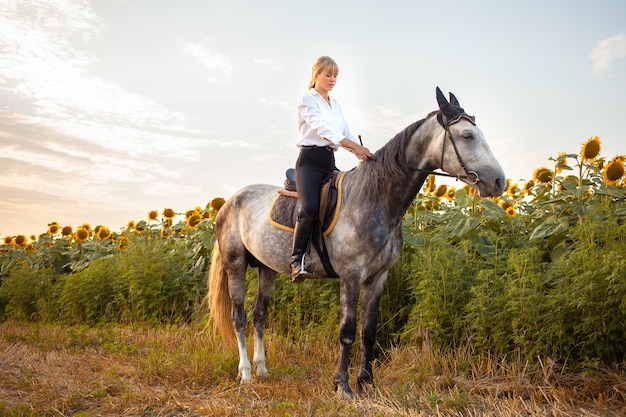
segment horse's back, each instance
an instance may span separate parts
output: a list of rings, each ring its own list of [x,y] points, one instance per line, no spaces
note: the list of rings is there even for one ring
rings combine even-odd
[[[216,231],[221,248],[229,247],[235,252],[239,251],[241,256],[250,253],[257,260],[274,270],[284,272],[288,271],[291,240],[291,233],[279,229],[268,223],[269,211],[281,187],[267,184],[255,184],[244,187],[237,192],[221,207],[216,219]]]

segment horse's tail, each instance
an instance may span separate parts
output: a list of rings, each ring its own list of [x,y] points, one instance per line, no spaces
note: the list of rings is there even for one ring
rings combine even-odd
[[[228,344],[236,344],[236,338],[232,318],[232,302],[228,287],[228,277],[223,265],[222,258],[217,241],[216,241],[212,250],[211,257],[211,263],[207,281],[209,308],[209,325],[212,324],[213,336],[219,331],[224,341]]]

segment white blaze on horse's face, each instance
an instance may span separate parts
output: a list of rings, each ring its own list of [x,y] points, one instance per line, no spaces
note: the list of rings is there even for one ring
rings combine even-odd
[[[450,174],[458,175],[460,180],[474,187],[482,197],[501,195],[505,191],[506,179],[503,169],[493,154],[481,130],[465,118],[461,118],[459,121],[449,126],[450,138],[444,131],[442,138],[444,159],[442,169]]]

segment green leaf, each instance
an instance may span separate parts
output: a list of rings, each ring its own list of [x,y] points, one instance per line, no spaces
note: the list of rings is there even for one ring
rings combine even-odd
[[[530,237],[531,240],[536,239],[542,239],[546,237],[566,231],[569,227],[569,222],[567,218],[558,218],[555,216],[551,216],[546,219],[542,224],[536,227]]]
[[[454,235],[454,236],[461,237],[465,235],[469,232],[477,227],[481,222],[480,218],[476,217],[467,217],[463,216],[456,219],[450,222],[449,229]]]

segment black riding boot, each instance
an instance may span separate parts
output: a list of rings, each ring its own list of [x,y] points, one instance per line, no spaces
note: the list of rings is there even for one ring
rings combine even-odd
[[[316,275],[305,270],[305,256],[308,250],[311,236],[311,232],[315,219],[315,218],[309,216],[304,210],[300,209],[298,214],[298,218],[295,227],[293,239],[291,263],[291,274],[292,282],[299,283],[308,278],[312,278]]]

